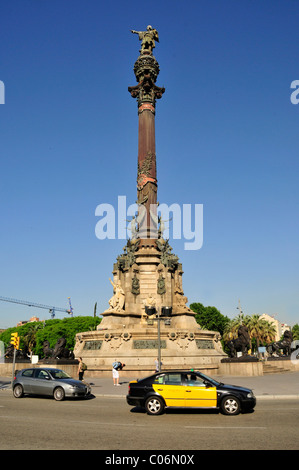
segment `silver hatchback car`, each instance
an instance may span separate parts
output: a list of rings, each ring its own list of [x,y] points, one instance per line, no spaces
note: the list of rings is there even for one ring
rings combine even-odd
[[[13,393],[14,397],[19,398],[23,397],[25,394],[53,396],[55,400],[60,401],[67,397],[87,397],[91,392],[91,387],[87,384],[75,379],[74,379],[62,370],[53,368],[27,368],[17,372],[13,382]]]

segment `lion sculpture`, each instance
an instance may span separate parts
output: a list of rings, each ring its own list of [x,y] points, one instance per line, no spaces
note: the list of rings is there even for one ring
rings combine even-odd
[[[49,341],[44,341],[43,346],[43,350],[45,358],[46,359],[50,358],[61,359],[74,359],[74,353],[65,347],[66,343],[66,339],[64,338],[59,338],[54,348],[50,348],[50,344]]]
[[[52,357],[53,351],[54,351],[53,348],[50,348],[50,344],[48,340],[47,340],[43,342],[43,350],[44,358],[46,359]]]
[[[55,346],[52,357],[60,359],[62,358],[67,359],[74,359],[74,355],[72,351],[71,351],[65,347],[66,343],[66,339],[64,338],[59,338]]]
[[[290,356],[292,351],[292,342],[293,338],[292,334],[290,330],[286,330],[283,335],[283,337],[281,341],[274,342],[267,346],[266,349],[269,355],[271,356],[275,355],[276,356]],[[284,351],[281,355],[280,350]]]
[[[229,349],[231,358],[237,357],[237,352],[242,352],[242,355],[248,355],[248,350],[251,349],[251,341],[248,329],[245,325],[241,325],[238,330],[238,337],[228,342],[227,345]]]

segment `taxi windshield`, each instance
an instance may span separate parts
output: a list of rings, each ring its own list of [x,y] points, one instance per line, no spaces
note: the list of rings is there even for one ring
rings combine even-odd
[[[202,373],[200,373],[200,375],[203,379],[208,381],[214,385],[216,386],[220,384],[221,383],[212,378]]]

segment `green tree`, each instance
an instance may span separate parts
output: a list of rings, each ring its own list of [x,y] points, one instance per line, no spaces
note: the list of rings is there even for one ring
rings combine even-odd
[[[265,320],[264,323],[263,328],[263,332],[262,339],[264,343],[269,344],[275,340],[276,332],[276,327],[274,323],[273,322],[269,322]]]
[[[265,336],[266,326],[268,322],[267,322],[257,314],[255,314],[251,316],[247,324],[247,326],[249,330],[250,337],[255,339],[257,349],[259,348],[261,343],[263,343]]]
[[[296,341],[294,340],[299,340],[299,325],[297,324],[295,324],[292,329],[293,340]]]
[[[54,348],[59,338],[64,337],[66,340],[66,348],[73,350],[75,345],[75,337],[77,333],[81,332],[94,330],[95,326],[99,324],[101,320],[99,317],[83,316],[79,316],[71,318],[66,318],[62,320],[47,320],[43,329],[38,331],[36,337],[36,342],[35,353],[42,357],[43,353],[43,344],[47,339],[51,348]]]
[[[247,325],[249,321],[250,317],[243,314],[239,314],[238,316],[233,319],[230,319],[227,323],[224,330],[223,335],[223,339],[226,343],[227,342],[238,337],[238,331],[240,326],[243,325],[247,326]]]
[[[0,334],[0,340],[4,342],[5,348],[6,348],[10,345],[11,335],[12,333],[17,332],[20,337],[20,348],[22,348],[23,344],[21,332],[21,328],[23,327],[12,327],[7,329]]]
[[[66,347],[71,350],[73,350],[75,343],[75,335],[80,332],[94,330],[95,328],[101,321],[100,317],[88,316],[80,316],[76,317],[59,319],[52,319],[41,322],[31,322],[19,327],[9,328],[0,334],[0,340],[4,342],[6,348],[9,346],[11,333],[17,332],[20,337],[20,348],[27,346],[32,353],[43,357],[43,342],[47,340],[50,344],[50,347],[54,348],[59,338],[64,337],[66,340]]]
[[[221,314],[219,310],[215,307],[209,306],[205,307],[200,303],[190,303],[190,309],[196,312],[195,319],[200,325],[202,329],[206,329],[212,331],[218,331],[222,336],[227,323],[230,321],[229,318]]]
[[[223,348],[226,353],[229,354],[229,348],[227,347],[227,343],[232,340],[237,338],[238,336],[238,331],[240,326],[243,325],[247,326],[250,319],[250,317],[246,315],[242,314],[239,314],[238,316],[233,319],[230,319],[227,323],[224,330],[222,340],[223,338]]]
[[[32,353],[33,349],[36,344],[36,337],[38,330],[43,328],[43,326],[44,326],[42,322],[31,322],[27,324],[25,324],[26,328],[22,328],[22,340],[23,346],[24,346],[28,349],[29,353]]]

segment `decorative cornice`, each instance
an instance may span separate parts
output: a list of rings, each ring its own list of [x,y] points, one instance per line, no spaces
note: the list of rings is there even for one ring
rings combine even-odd
[[[154,108],[153,104],[146,102],[142,102],[144,103],[141,103],[138,109],[138,114],[141,114],[144,110],[148,110],[152,112],[154,115],[155,113],[155,106]]]

